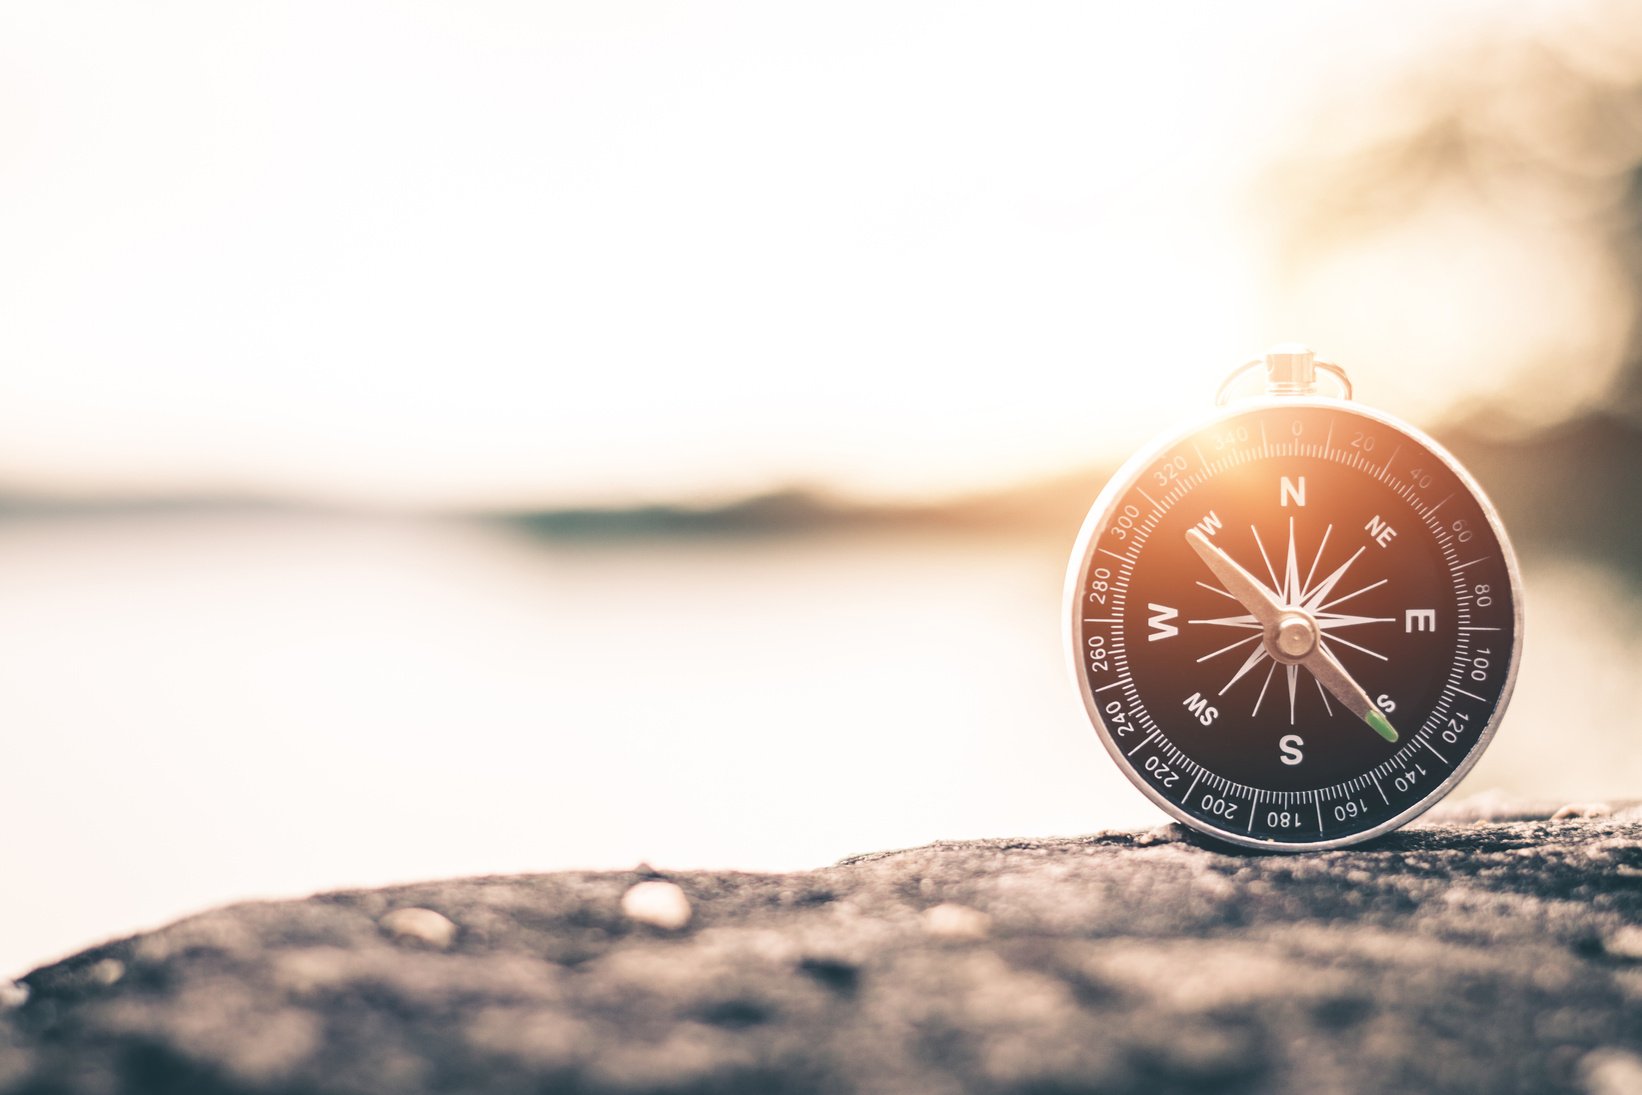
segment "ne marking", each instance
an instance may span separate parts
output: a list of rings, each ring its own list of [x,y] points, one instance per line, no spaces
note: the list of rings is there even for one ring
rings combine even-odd
[[[1477,563],[1485,561],[1488,557],[1482,557],[1460,565],[1453,568],[1454,572],[1457,572]]]
[[[1183,802],[1189,802],[1190,798],[1202,775],[1202,770],[1200,769],[1194,778],[1183,798]]]
[[[1098,550],[1125,563],[1132,563],[1132,560],[1127,556],[1118,554],[1104,548],[1099,548]]]
[[[1421,743],[1442,761],[1445,765],[1449,763],[1428,741],[1422,738]]]
[[[1374,773],[1371,770],[1370,777],[1386,804],[1389,805],[1389,800]]]
[[[1098,693],[1128,683],[1129,678],[1125,677],[1110,684],[1099,687],[1093,690]]]
[[[1448,686],[1454,691],[1484,703],[1488,702],[1485,698],[1453,685]]]
[[[1131,757],[1141,749],[1152,741],[1156,737],[1158,732],[1155,730],[1150,734],[1140,743],[1133,749],[1129,751],[1126,755]]]
[[[1464,632],[1491,631],[1499,631],[1500,627],[1471,626],[1467,627],[1462,627],[1458,628],[1459,631]]]
[[[1320,803],[1320,799],[1314,801],[1316,808],[1320,834],[1324,830],[1324,826]]]
[[[1156,500],[1154,499],[1142,489],[1137,487],[1136,489],[1154,508],[1154,510],[1162,508]]]

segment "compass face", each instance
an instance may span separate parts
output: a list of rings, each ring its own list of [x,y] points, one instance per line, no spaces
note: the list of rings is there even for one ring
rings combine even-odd
[[[1515,679],[1520,621],[1515,561],[1493,510],[1469,476],[1433,442],[1409,426],[1336,400],[1277,398],[1242,405],[1135,458],[1109,483],[1085,525],[1068,581],[1068,628],[1080,692],[1109,752],[1134,783],[1177,819],[1236,844],[1293,849],[1330,847],[1361,840],[1401,825],[1440,798],[1470,769],[1491,737]]]

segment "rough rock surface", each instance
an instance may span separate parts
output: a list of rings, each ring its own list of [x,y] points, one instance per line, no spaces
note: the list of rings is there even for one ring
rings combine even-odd
[[[825,869],[785,875],[640,871],[475,878],[227,907],[39,969],[0,997],[0,1092],[842,1092],[1590,1092],[1598,1095],[1642,1091],[1642,811],[1585,805],[1558,820],[1504,820],[1534,812],[1494,804],[1465,820],[1450,816],[1351,850],[1295,857],[1248,855],[1202,844],[1175,827],[1074,838],[945,843],[854,858]],[[636,883],[664,879],[679,887],[645,890],[646,907],[688,910],[688,918],[624,913],[623,897]]]

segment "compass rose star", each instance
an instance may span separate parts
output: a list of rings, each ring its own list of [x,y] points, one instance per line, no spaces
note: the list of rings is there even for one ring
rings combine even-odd
[[[1377,710],[1355,711],[1369,701],[1339,662],[1331,646],[1337,644],[1386,662],[1385,655],[1340,635],[1339,630],[1369,624],[1395,622],[1389,617],[1375,617],[1334,610],[1335,606],[1386,583],[1385,578],[1332,600],[1328,600],[1365,549],[1361,548],[1320,580],[1315,580],[1334,526],[1326,527],[1303,579],[1294,518],[1289,518],[1281,580],[1256,526],[1249,526],[1270,580],[1269,586],[1235,564],[1204,537],[1187,538],[1223,583],[1230,581],[1224,563],[1242,573],[1232,587],[1250,586],[1236,593],[1202,582],[1198,583],[1252,609],[1242,614],[1187,620],[1191,624],[1222,627],[1254,632],[1198,658],[1199,664],[1254,643],[1218,694],[1222,696],[1264,662],[1272,662],[1254,704],[1257,712],[1278,663],[1265,642],[1268,621],[1255,612],[1300,616],[1310,621],[1314,652],[1303,660],[1314,678],[1326,710],[1332,715],[1328,694],[1330,689],[1382,736],[1395,740],[1395,733]],[[1296,724],[1300,662],[1284,659],[1291,725]]]

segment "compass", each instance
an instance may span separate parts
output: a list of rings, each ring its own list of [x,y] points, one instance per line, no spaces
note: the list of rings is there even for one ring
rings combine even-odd
[[[1285,344],[1243,367],[1265,366],[1265,394],[1227,402],[1228,379],[1213,416],[1163,437],[1128,461],[1100,493],[1080,533],[1068,573],[1066,630],[1074,676],[1089,717],[1112,758],[1136,786],[1171,816],[1215,837],[1239,845],[1294,851],[1342,846],[1391,831],[1439,801],[1470,770],[1492,738],[1512,691],[1521,643],[1522,614],[1517,564],[1499,518],[1472,476],[1435,441],[1406,423],[1355,403],[1347,376],[1303,347]],[[1317,394],[1320,369],[1339,383],[1339,397]]]

